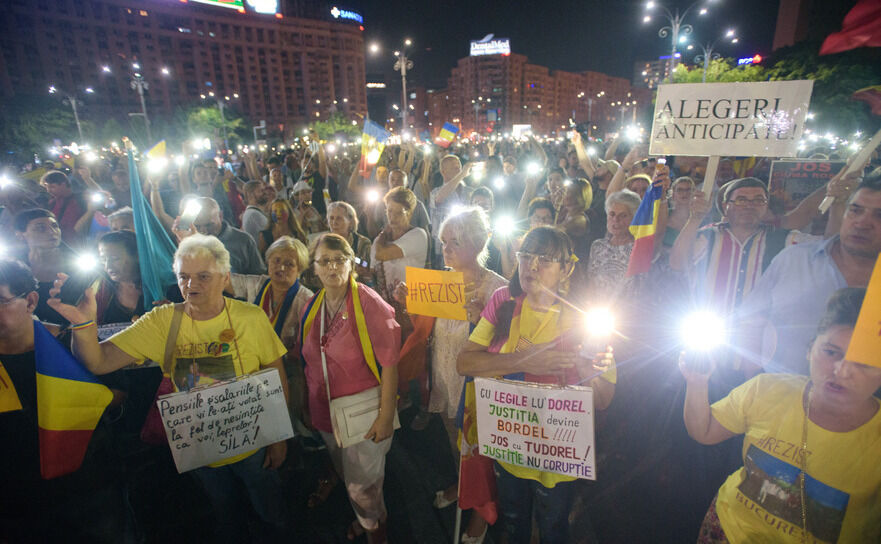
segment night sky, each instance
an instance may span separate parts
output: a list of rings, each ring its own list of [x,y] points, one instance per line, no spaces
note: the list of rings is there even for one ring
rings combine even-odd
[[[407,79],[430,88],[445,86],[450,70],[458,59],[468,55],[470,40],[477,40],[489,33],[510,38],[513,52],[526,55],[532,63],[573,72],[591,70],[631,79],[634,61],[655,58],[669,51],[670,39],[662,40],[656,33],[663,25],[658,17],[646,26],[642,23],[645,3],[623,0],[582,0],[522,1],[406,0],[350,0],[346,5],[364,14],[366,40],[379,42],[384,47],[382,55],[367,59],[367,73],[387,72],[387,81],[392,81],[393,52],[407,36],[414,40],[413,60],[416,66]],[[741,43],[718,48],[724,56],[739,57],[771,52],[779,0],[716,0],[709,3],[710,13],[698,18],[695,8],[687,18],[695,23],[694,36],[702,43],[712,41],[730,27],[737,28]],[[669,7],[687,8],[692,1],[662,0]]]

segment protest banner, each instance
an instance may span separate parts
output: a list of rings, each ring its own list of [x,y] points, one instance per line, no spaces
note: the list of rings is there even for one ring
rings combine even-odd
[[[771,198],[771,207],[776,215],[781,215],[789,212],[796,208],[798,204],[816,190],[824,186],[845,167],[845,161],[816,160],[803,159],[805,160],[783,160],[773,161],[770,169],[769,191]],[[824,232],[827,219],[826,215],[821,215],[812,222],[810,228],[804,231],[819,235]]]
[[[881,255],[879,255],[869,282],[865,297],[845,356],[845,360],[881,368]]]
[[[656,102],[650,144],[650,155],[737,156],[762,156],[785,157],[796,155],[798,142],[802,135],[814,81],[802,80],[743,83],[704,83],[659,85]]]
[[[293,431],[283,389],[277,369],[271,368],[233,380],[215,383],[203,388],[162,396],[156,401],[177,470],[181,473],[266,446],[293,437]]]
[[[465,308],[464,280],[461,272],[443,271],[406,267],[406,282],[408,293],[406,306],[408,313],[465,321],[468,317]]]
[[[595,465],[593,392],[590,387],[570,386],[562,387],[487,378],[474,378],[477,409],[478,441],[480,454],[509,464],[591,480],[596,480]]]

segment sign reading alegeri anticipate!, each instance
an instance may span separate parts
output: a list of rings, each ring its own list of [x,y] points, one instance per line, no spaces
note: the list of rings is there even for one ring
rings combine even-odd
[[[650,155],[731,156],[757,156],[790,157],[796,155],[798,143],[802,135],[812,92],[813,80],[743,83],[708,83],[659,85],[656,101],[650,143]]]
[[[476,400],[479,454],[501,462],[582,479],[596,480],[595,464],[593,390],[589,387],[569,386],[563,387],[485,378],[474,378]]]

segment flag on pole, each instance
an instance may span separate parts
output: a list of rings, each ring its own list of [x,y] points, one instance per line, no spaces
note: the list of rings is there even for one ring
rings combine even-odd
[[[363,178],[367,178],[370,176],[373,166],[378,162],[386,143],[391,133],[378,124],[370,120],[365,120],[362,133],[361,152],[361,158],[359,164],[359,170]]]
[[[854,92],[851,96],[852,99],[864,102],[869,105],[871,113],[877,116],[881,116],[881,85],[877,85],[864,88]]]
[[[825,40],[820,50],[820,55],[837,53],[861,47],[881,47],[881,3],[877,0],[860,0],[848,13],[843,20],[841,32],[830,34]]]
[[[176,283],[173,267],[173,257],[176,247],[146,201],[142,190],[138,172],[130,146],[127,151],[128,155],[128,166],[133,216],[137,242],[139,263],[145,308],[151,308],[154,301],[165,300],[165,288]]]
[[[160,158],[165,157],[166,153],[166,141],[163,139],[154,145],[151,149],[146,152],[146,157],[150,159],[156,159]]]
[[[50,479],[76,471],[82,464],[92,434],[105,409],[112,399],[112,392],[101,383],[57,341],[39,321],[34,320],[34,336],[38,429],[41,474],[44,479]]]
[[[664,189],[661,183],[655,183],[645,195],[633,218],[629,228],[635,240],[628,265],[627,277],[646,272],[650,269],[654,252],[656,231],[660,207]]]
[[[459,131],[458,127],[452,124],[447,122],[443,126],[438,136],[438,143],[441,147],[446,148],[452,143],[456,136]]]

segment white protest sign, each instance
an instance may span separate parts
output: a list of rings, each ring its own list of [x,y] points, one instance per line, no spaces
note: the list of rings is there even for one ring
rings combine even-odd
[[[163,396],[156,400],[177,469],[181,473],[266,446],[293,437],[293,431],[283,389],[277,369],[272,368],[229,381],[216,383],[208,387]]]
[[[742,83],[704,83],[659,85],[655,107],[650,145],[650,155],[733,156],[762,156],[785,157],[796,156],[798,143],[802,135],[812,92],[813,80]]]
[[[509,464],[572,476],[577,478],[596,480],[595,467],[593,393],[591,388],[574,386],[560,387],[485,378],[474,378],[477,409],[478,441],[480,454]]]

